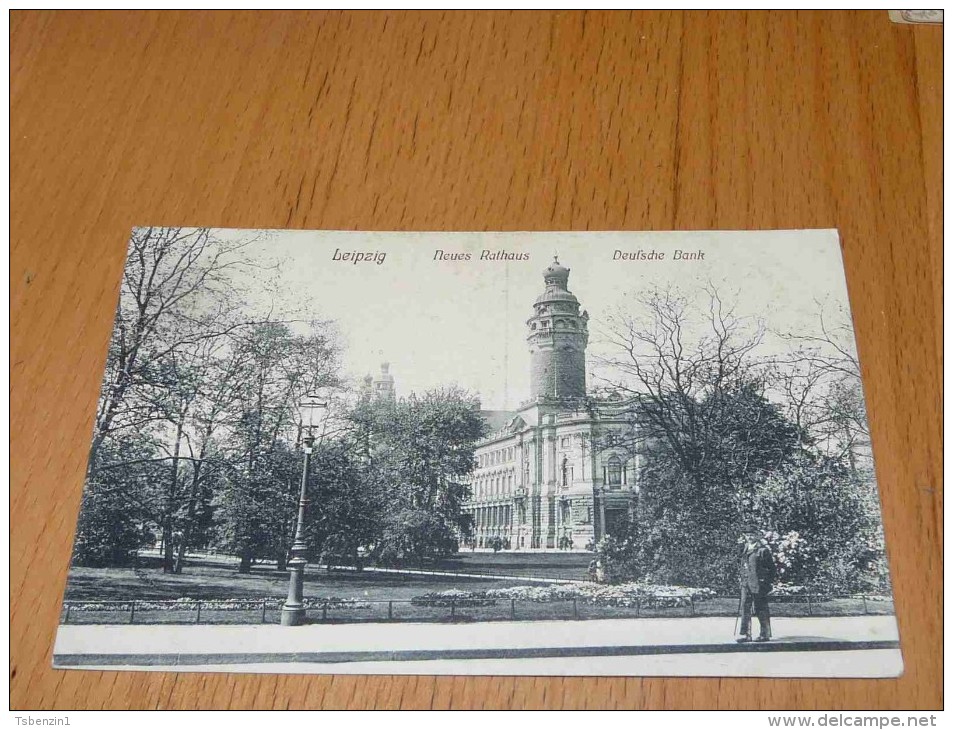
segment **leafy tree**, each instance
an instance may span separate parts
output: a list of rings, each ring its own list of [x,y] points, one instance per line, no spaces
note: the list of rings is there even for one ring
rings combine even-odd
[[[347,557],[357,564],[360,550],[379,542],[388,506],[384,499],[382,474],[374,465],[364,459],[361,451],[348,438],[327,441],[316,446],[312,461],[311,509],[309,515],[309,546],[313,559],[323,558],[330,564],[338,559]]]
[[[636,523],[627,520],[617,524],[614,530],[615,535],[608,535],[592,547],[597,557],[592,562],[590,571],[598,582],[615,583],[644,578],[647,572],[642,562],[641,544],[638,527]]]
[[[375,556],[382,560],[429,558],[457,551],[459,538],[469,535],[470,522],[462,513],[463,502],[469,497],[468,475],[472,472],[475,442],[485,435],[486,426],[471,397],[458,388],[432,391],[393,402],[384,401],[364,402],[355,412],[356,431],[371,465],[382,484],[381,500],[387,505],[379,537],[373,547]]]
[[[92,567],[125,566],[133,563],[143,536],[135,521],[130,518],[123,500],[116,498],[115,494],[105,490],[90,489],[83,496],[73,552],[73,564],[80,566]]]
[[[799,542],[796,559],[786,568],[784,582],[809,586],[817,590],[835,593],[859,590],[887,590],[880,515],[874,485],[868,481],[858,480],[847,461],[803,452],[767,476],[754,494],[749,506],[756,523],[780,535],[796,534]]]
[[[277,561],[279,571],[284,569],[293,536],[293,520],[297,508],[302,460],[300,453],[293,451],[285,442],[277,441],[269,449],[256,457],[253,470],[249,472],[242,463],[225,470],[215,503],[218,513],[220,543],[225,549],[240,558],[239,572],[248,573],[255,561],[268,559]]]
[[[151,443],[144,441],[136,443],[108,444],[103,449],[104,463],[116,466],[101,469],[94,480],[87,481],[83,494],[72,558],[74,564],[91,567],[124,566],[134,562],[138,547],[155,539],[149,528],[155,483],[159,475],[159,463],[152,458],[156,453]]]
[[[239,380],[241,384],[231,417],[228,437],[231,451],[230,466],[223,480],[221,531],[224,547],[240,557],[239,572],[248,572],[255,560],[271,558],[283,566],[292,541],[302,460],[294,447],[300,436],[301,425],[297,420],[297,405],[305,395],[337,386],[335,345],[321,325],[315,322],[308,334],[296,334],[286,323],[265,322],[246,329],[235,340],[235,353],[241,364]]]

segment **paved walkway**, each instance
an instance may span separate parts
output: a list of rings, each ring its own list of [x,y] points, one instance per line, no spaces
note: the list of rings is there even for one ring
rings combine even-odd
[[[733,641],[733,618],[702,617],[693,619],[625,619],[570,622],[500,622],[459,625],[409,624],[355,624],[299,626],[97,626],[61,625],[54,650],[55,667],[340,673],[581,674],[744,676],[896,676],[902,669],[896,624],[893,616],[820,618],[778,618],[773,621],[775,640],[769,643],[739,645]]]

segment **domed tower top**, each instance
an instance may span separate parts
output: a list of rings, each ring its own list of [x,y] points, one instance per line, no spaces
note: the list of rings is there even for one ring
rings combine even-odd
[[[554,260],[543,272],[544,280],[547,286],[557,286],[564,289],[567,288],[570,270],[559,263],[558,255],[554,255]]]
[[[544,292],[537,297],[535,307],[538,314],[546,310],[547,306],[555,302],[565,302],[578,305],[578,300],[568,289],[568,281],[570,270],[559,263],[558,256],[554,256],[553,262],[542,272],[546,286]]]

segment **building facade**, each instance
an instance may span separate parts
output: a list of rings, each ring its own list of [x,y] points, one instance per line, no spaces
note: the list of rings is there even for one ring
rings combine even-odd
[[[492,433],[477,445],[470,500],[464,508],[473,521],[473,547],[486,548],[496,546],[511,550],[584,549],[611,533],[614,526],[634,512],[638,493],[638,454],[632,450],[625,404],[619,401],[596,402],[586,395],[586,347],[588,343],[588,315],[568,287],[569,270],[555,260],[543,273],[545,291],[534,301],[532,314],[527,321],[527,341],[531,356],[531,399],[514,412],[483,411]]]

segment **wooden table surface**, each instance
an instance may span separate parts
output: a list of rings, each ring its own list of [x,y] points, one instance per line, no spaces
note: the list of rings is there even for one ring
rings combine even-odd
[[[11,703],[15,709],[142,708],[938,708],[941,695],[942,29],[893,25],[884,11],[793,13],[515,12],[198,13],[14,12],[11,18],[11,550]],[[838,227],[841,233],[869,408],[906,670],[897,680],[815,681],[718,679],[338,677],[53,671],[50,663],[95,407],[130,226],[145,224],[392,230],[632,230]]]

